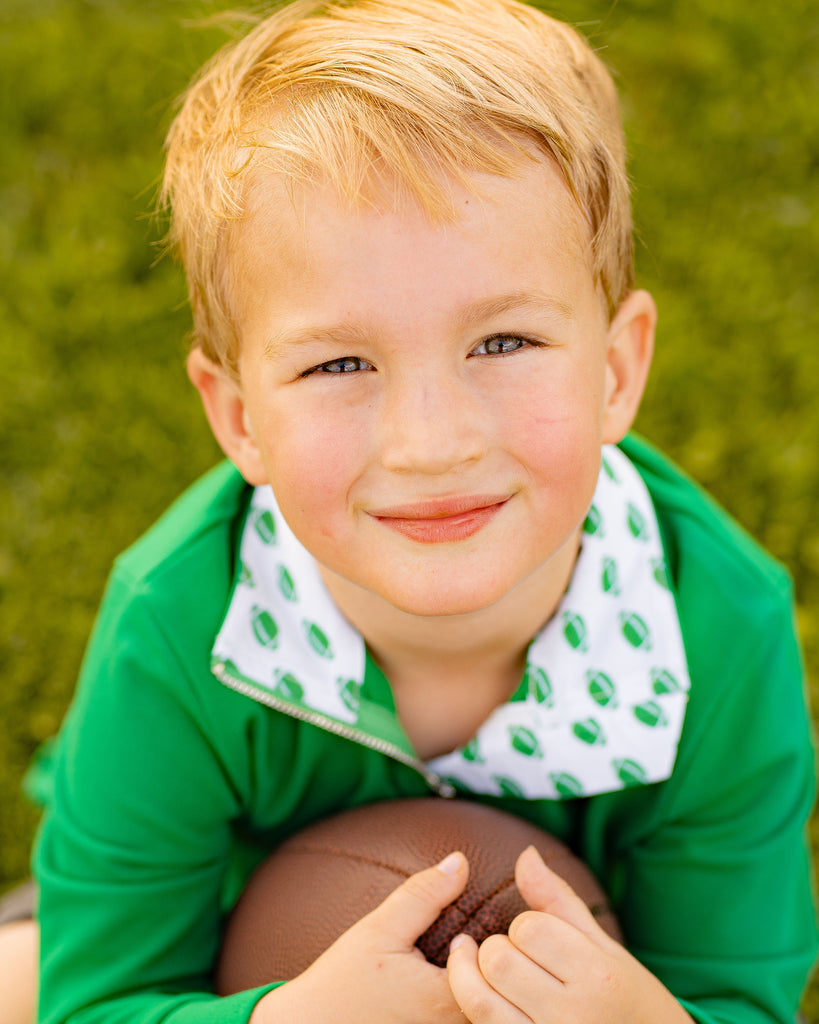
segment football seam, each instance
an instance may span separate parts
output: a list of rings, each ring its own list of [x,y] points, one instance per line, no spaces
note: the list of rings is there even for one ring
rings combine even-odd
[[[496,888],[484,895],[481,899],[468,914],[459,907],[460,897],[450,904],[448,909],[455,911],[460,917],[465,926],[474,921],[482,909],[493,899],[515,885],[514,879],[499,884]],[[610,911],[606,902],[587,906],[591,913],[596,918]],[[570,853],[555,856],[550,858],[547,865],[551,868],[554,864],[562,860],[566,861],[573,859]],[[446,943],[442,942],[429,951],[429,956],[437,961]]]
[[[352,852],[342,847],[315,846],[310,844],[295,844],[289,847],[291,852],[334,856],[346,858],[355,862],[377,867],[406,880],[414,873],[397,867],[376,858]],[[505,881],[484,896],[468,916],[458,905],[458,898],[449,906],[459,914],[464,922],[468,922],[491,900],[514,884],[514,881]],[[593,917],[598,918],[610,912],[611,909],[607,902],[587,906]],[[573,855],[570,852],[551,857],[547,863],[549,867],[560,861],[571,860]],[[443,944],[439,944],[432,954],[436,957],[440,954]]]
[[[464,925],[468,925],[470,921],[473,921],[481,910],[494,898],[514,885],[514,881],[505,881],[494,889],[485,895],[469,914],[468,914],[459,907],[457,898],[449,907],[459,915]],[[445,942],[440,942],[434,949],[430,950],[430,954],[433,959],[437,960],[444,947]]]
[[[297,853],[319,854],[346,858],[355,862],[375,866],[405,879],[409,878],[413,873],[384,862],[376,858],[350,852],[348,849],[300,844],[290,848],[292,852]],[[448,906],[456,912],[464,923],[474,918],[487,903],[505,890],[514,885],[514,881],[505,881],[482,897],[469,914],[458,906],[458,898]],[[430,953],[434,957],[438,957],[445,943],[441,943]]]
[[[413,872],[402,869],[373,857],[355,853],[343,848],[335,848],[323,846],[299,845],[289,846],[288,852],[297,853],[303,853],[341,857],[360,863],[378,867],[406,879],[410,877]]]
[[[375,857],[369,857],[359,853],[353,853],[343,847],[312,846],[308,844],[295,844],[289,848],[292,853],[308,853],[326,855],[333,857],[345,857],[360,864],[369,864],[390,872],[404,881],[416,873],[386,862]],[[448,905],[456,909],[467,922],[492,899],[510,887],[515,882],[504,882],[485,895],[469,915],[458,906],[458,899]],[[607,900],[600,903],[587,904],[592,915],[596,920],[612,910]],[[550,858],[546,863],[550,867],[562,860],[571,860],[573,856],[570,851]],[[436,949],[436,954],[441,950]]]

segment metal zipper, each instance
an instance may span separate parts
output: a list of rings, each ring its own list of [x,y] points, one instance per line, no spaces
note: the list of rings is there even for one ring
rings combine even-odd
[[[214,662],[210,669],[220,682],[232,689],[271,708],[377,751],[415,770],[440,797],[451,798],[456,795],[455,787],[430,770],[424,762],[410,755],[394,744],[351,727],[310,709],[303,709],[281,700],[271,693],[234,677],[223,662]]]

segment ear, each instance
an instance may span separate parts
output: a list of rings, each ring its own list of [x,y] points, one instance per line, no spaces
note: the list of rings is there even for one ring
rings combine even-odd
[[[194,348],[187,358],[187,373],[200,395],[212,432],[225,454],[237,467],[249,484],[254,485],[267,484],[267,476],[260,451],[251,429],[240,384],[236,381],[218,364],[206,357],[200,348]]]
[[[652,359],[657,318],[656,306],[650,292],[637,290],[628,294],[619,307],[609,327],[606,343],[607,351],[606,386],[602,430],[603,443],[616,443],[622,439],[630,428],[636,416],[643,394]]]

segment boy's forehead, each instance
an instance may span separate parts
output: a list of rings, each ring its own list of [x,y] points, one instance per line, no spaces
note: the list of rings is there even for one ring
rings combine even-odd
[[[553,156],[529,146],[518,155],[508,174],[442,171],[435,175],[441,201],[431,206],[406,178],[375,162],[355,190],[322,172],[296,176],[267,166],[262,161],[247,173],[242,214],[232,225],[233,240],[241,247],[243,243],[287,246],[295,241],[307,246],[316,206],[336,208],[346,226],[390,217],[407,225],[424,225],[431,231],[456,231],[467,215],[473,218],[488,207],[531,208],[546,203],[559,211],[560,238],[555,240],[564,250],[571,247],[591,255],[591,228]],[[396,244],[401,245],[400,233],[396,234]]]
[[[275,335],[293,340],[337,333],[339,323],[365,322],[369,313],[379,318],[391,300],[383,298],[390,287],[407,296],[427,286],[447,308],[450,321],[466,326],[500,317],[507,312],[547,314],[556,319],[572,321],[579,297],[599,291],[593,279],[590,233],[579,208],[557,168],[549,160],[525,160],[513,176],[475,175],[470,188],[453,181],[444,182],[453,201],[453,218],[433,220],[411,194],[381,177],[378,190],[353,202],[328,181],[297,182],[259,167],[248,180],[245,216],[233,225],[234,239],[230,276],[235,284],[239,320],[264,315]],[[309,295],[310,316],[306,322],[296,312]],[[270,322],[271,301],[282,316],[275,329]],[[446,295],[437,287],[441,279],[446,280]],[[385,266],[397,268],[391,278]]]

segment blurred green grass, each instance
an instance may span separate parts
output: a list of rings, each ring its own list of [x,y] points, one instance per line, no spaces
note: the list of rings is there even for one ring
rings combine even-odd
[[[0,351],[3,384],[0,406],[0,623],[0,888],[25,875],[36,815],[19,793],[20,778],[35,747],[55,731],[69,699],[109,564],[218,454],[182,368],[189,322],[180,268],[157,257],[162,228],[150,217],[173,101],[203,59],[224,39],[220,29],[190,26],[228,3],[212,0],[0,0]],[[638,427],[679,461],[791,570],[794,576],[815,716],[819,714],[819,361],[817,197],[819,161],[819,8],[805,0],[750,5],[739,0],[560,0],[548,9],[580,26],[617,73],[630,144],[640,283],[655,292],[661,313],[657,358]],[[819,1023],[819,985],[813,985],[805,1006],[809,1019]],[[814,817],[812,838],[819,849],[819,822]]]

